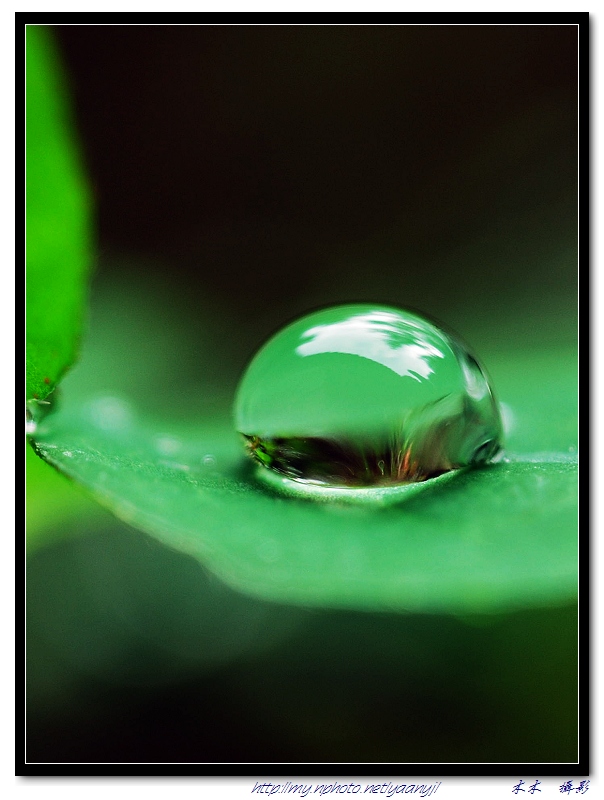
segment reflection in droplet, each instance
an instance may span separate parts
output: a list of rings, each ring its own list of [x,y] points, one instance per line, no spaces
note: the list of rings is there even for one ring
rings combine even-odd
[[[242,379],[235,402],[235,422],[251,456],[266,469],[306,485],[354,487],[382,486],[421,481],[455,468],[491,461],[501,450],[502,422],[489,383],[477,360],[455,336],[414,313],[386,307],[355,305],[329,308],[306,316],[281,330],[254,357]]]
[[[510,406],[505,403],[500,403],[499,406],[503,430],[505,435],[509,434],[513,429],[515,427],[516,421],[515,415]]]
[[[309,340],[295,348],[298,354],[304,356],[325,353],[344,353],[363,357],[386,366],[401,376],[407,376],[419,381],[435,371],[430,361],[434,358],[445,358],[444,353],[432,342],[422,339],[419,327],[409,323],[408,330],[410,341],[403,337],[397,324],[396,315],[389,311],[374,311],[353,313],[341,322],[317,325],[308,329],[303,336]],[[367,333],[368,328],[372,330],[372,335],[368,340]]]
[[[206,454],[203,458],[203,462],[204,466],[208,467],[212,467],[216,466],[216,457],[211,454]]]

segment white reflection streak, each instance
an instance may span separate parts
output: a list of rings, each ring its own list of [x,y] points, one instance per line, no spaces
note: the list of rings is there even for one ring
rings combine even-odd
[[[398,347],[392,347],[387,338],[393,334],[400,335],[391,315],[381,312],[354,316],[342,322],[317,326],[309,329],[304,335],[312,338],[295,349],[298,354],[304,356],[330,352],[356,355],[372,360],[385,366],[402,376],[407,376],[419,381],[428,377],[434,370],[426,359],[435,357],[444,358],[444,354],[428,342],[420,343],[404,344]],[[367,336],[368,329],[372,330],[372,337]]]

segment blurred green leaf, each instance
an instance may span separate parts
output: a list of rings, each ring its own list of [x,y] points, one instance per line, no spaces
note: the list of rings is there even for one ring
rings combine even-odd
[[[29,555],[41,545],[50,543],[67,535],[72,536],[87,529],[86,523],[99,522],[110,515],[97,503],[76,483],[69,481],[37,456],[29,445],[26,449],[26,473],[27,489],[26,506],[27,550]],[[76,519],[81,523],[78,527],[72,524]]]
[[[66,369],[75,360],[87,291],[87,280],[91,259],[91,221],[89,193],[84,178],[67,104],[64,81],[50,28],[46,26],[30,25],[26,27],[26,159],[27,335],[27,398],[44,399],[54,388]]]

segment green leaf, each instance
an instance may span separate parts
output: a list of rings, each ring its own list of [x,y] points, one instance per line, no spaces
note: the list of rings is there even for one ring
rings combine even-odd
[[[307,606],[456,613],[488,612],[566,602],[576,596],[577,567],[576,478],[576,351],[562,346],[481,352],[506,413],[508,462],[473,471],[460,471],[386,493],[376,502],[316,501],[282,495],[258,480],[230,420],[230,398],[223,393],[230,380],[205,361],[212,335],[223,338],[218,322],[194,333],[195,349],[182,345],[194,325],[164,291],[163,305],[145,288],[116,284],[109,301],[101,296],[93,317],[93,334],[80,362],[63,383],[57,408],[38,425],[34,446],[44,459],[87,489],[99,502],[130,524],[148,532],[168,546],[194,556],[234,588],[265,599]],[[205,388],[195,383],[194,363],[204,364]],[[188,375],[184,386],[171,375]],[[129,313],[115,313],[117,301]]]
[[[91,219],[89,194],[84,178],[68,108],[64,82],[50,29],[45,26],[28,25],[26,29],[26,159],[27,337],[26,391],[28,399],[44,399],[55,387],[64,372],[75,359],[81,328],[87,290],[87,279],[91,261]]]
[[[228,430],[218,428],[190,432],[186,441],[128,418],[126,408],[109,398],[55,416],[49,429],[38,439],[37,449],[44,458],[87,487],[97,499],[124,520],[153,534],[166,544],[198,558],[232,586],[267,599],[318,606],[423,611],[482,611],[554,602],[573,596],[576,578],[575,495],[575,465],[567,461],[535,462],[519,460],[485,469],[454,474],[427,482],[408,499],[384,508],[335,503],[319,503],[274,495],[256,486],[252,477],[241,470],[239,443]],[[102,429],[91,430],[95,418]]]
[[[73,536],[87,529],[89,525],[101,521],[111,515],[89,497],[79,484],[69,481],[34,454],[32,448],[28,446],[26,452],[26,476],[27,486],[26,509],[27,533],[27,548],[28,556],[42,545],[49,544],[67,536]],[[79,522],[79,526],[74,525],[75,520]]]

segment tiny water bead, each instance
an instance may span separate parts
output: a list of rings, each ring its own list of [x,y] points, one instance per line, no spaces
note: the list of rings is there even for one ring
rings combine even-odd
[[[31,435],[36,433],[41,422],[52,409],[59,391],[57,389],[44,400],[32,399],[26,402],[26,433]]]
[[[356,487],[391,486],[421,481],[461,467],[486,463],[501,453],[502,425],[499,410],[485,373],[467,347],[451,333],[413,312],[382,306],[361,304],[337,306],[314,312],[283,328],[258,351],[246,370],[238,388],[234,411],[236,428],[243,437],[249,455],[265,469],[292,481],[326,487]]]

